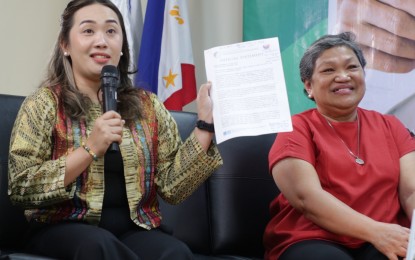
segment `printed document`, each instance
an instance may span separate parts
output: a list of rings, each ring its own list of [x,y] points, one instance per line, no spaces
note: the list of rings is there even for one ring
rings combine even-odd
[[[406,260],[415,260],[415,222],[415,210],[413,210],[413,213],[411,223],[410,232],[410,236],[408,244],[407,251]]]
[[[220,143],[229,139],[242,136],[252,136],[272,133],[292,131],[292,125],[279,45],[277,37],[215,47],[204,51],[207,79],[212,82],[211,94],[213,102],[213,112],[216,142]]]

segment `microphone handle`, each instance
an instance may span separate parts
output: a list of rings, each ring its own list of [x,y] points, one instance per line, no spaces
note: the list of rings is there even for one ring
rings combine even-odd
[[[107,150],[107,153],[119,152],[120,151],[119,144],[116,142],[112,142],[114,143],[111,143]]]
[[[116,111],[117,109],[117,97],[116,99],[117,92],[116,94],[117,90],[115,87],[104,87],[103,95],[104,107],[104,112],[106,112],[112,110]],[[113,153],[111,152],[119,152],[120,150],[118,142],[114,142],[108,147],[107,152]],[[115,83],[111,84],[107,85],[113,86],[114,84]],[[112,80],[114,79],[109,79]]]

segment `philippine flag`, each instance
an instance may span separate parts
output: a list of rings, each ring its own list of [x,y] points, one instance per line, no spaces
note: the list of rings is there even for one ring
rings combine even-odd
[[[135,81],[136,86],[140,86],[157,94],[159,98],[169,110],[182,110],[185,105],[193,101],[196,97],[196,88],[195,69],[193,58],[190,31],[190,24],[186,2],[186,0],[150,0],[147,5],[138,64],[138,71]]]

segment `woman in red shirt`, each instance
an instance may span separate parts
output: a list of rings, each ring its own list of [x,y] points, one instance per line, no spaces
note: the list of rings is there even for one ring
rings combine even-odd
[[[264,240],[266,251],[266,259],[337,259],[397,259],[405,256],[409,238],[409,220],[415,207],[415,140],[396,117],[357,107],[365,94],[364,66],[366,62],[351,33],[340,34],[324,36],[311,45],[304,55],[300,63],[300,74],[308,97],[316,102],[316,108],[293,116],[293,131],[279,134],[269,154],[270,170],[281,193],[271,204],[271,219],[265,231]]]

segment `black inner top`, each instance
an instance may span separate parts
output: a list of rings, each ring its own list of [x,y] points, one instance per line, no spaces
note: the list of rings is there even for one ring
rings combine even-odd
[[[129,209],[127,197],[123,166],[123,162],[121,154],[119,151],[114,151],[105,153],[104,168],[104,176],[105,190],[102,213],[99,226],[108,230],[118,237],[130,230],[133,230],[139,228],[131,219]]]

